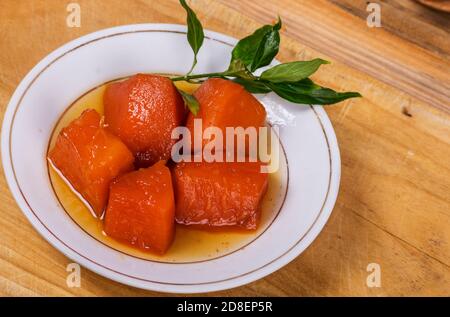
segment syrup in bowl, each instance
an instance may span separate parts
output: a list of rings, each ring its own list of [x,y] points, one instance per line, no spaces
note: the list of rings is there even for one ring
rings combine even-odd
[[[175,263],[186,263],[203,261],[220,257],[245,247],[265,231],[279,213],[287,190],[287,162],[281,147],[276,153],[271,152],[271,158],[279,160],[278,165],[279,167],[276,172],[269,174],[267,191],[261,204],[261,215],[259,224],[257,229],[253,231],[222,229],[207,230],[196,228],[190,226],[176,225],[174,241],[168,251],[163,255],[158,255],[115,240],[104,233],[102,220],[97,218],[93,217],[88,206],[78,193],[76,193],[64,177],[48,162],[49,178],[55,194],[62,207],[71,219],[84,231],[99,242],[124,254],[152,261]],[[76,100],[61,116],[55,126],[49,142],[49,150],[53,147],[60,131],[85,110],[91,108],[103,115],[103,94],[107,83],[91,90]],[[198,85],[185,82],[176,82],[177,87],[187,92],[193,92]],[[269,148],[274,152],[275,147],[271,147],[269,143]]]

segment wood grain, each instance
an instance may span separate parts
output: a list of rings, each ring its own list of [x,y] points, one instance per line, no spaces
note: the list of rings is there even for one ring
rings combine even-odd
[[[421,3],[434,9],[450,13],[450,1],[446,0],[417,0]]]
[[[449,68],[450,43],[448,18],[415,2],[404,0],[382,1],[382,28],[367,28],[365,2],[341,0],[324,1],[280,0],[274,1],[199,0],[190,2],[206,28],[236,37],[245,36],[262,24],[272,22],[279,13],[285,22],[279,59],[283,61],[321,57],[333,62],[314,75],[314,80],[338,90],[356,90],[365,95],[363,99],[351,100],[326,108],[336,131],[342,156],[342,177],[340,194],[331,218],[318,238],[304,253],[284,268],[261,280],[232,290],[208,294],[221,296],[254,295],[450,295],[450,83]],[[184,23],[184,13],[176,1],[121,1],[117,0],[77,1],[82,7],[82,28],[68,28],[65,24],[67,1],[28,0],[24,1],[3,0],[0,5],[0,110],[2,118],[9,99],[21,79],[41,58],[65,42],[99,29],[123,24],[151,22]],[[18,208],[7,187],[5,179],[0,177],[0,295],[84,295],[165,295],[141,290],[115,283],[83,268],[81,288],[67,288],[66,283],[66,266],[70,261],[51,246],[36,233]],[[381,265],[382,283],[381,288],[370,288],[366,286],[367,265],[374,262]]]

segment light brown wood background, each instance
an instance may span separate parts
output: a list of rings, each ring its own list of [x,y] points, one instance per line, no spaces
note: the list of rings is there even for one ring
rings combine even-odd
[[[304,253],[284,268],[261,280],[239,288],[211,294],[220,296],[237,295],[450,295],[450,22],[450,16],[430,9],[410,0],[395,0],[381,1],[382,28],[369,28],[366,24],[366,1],[334,0],[280,0],[276,1],[208,0],[192,0],[191,4],[206,28],[236,37],[243,37],[259,26],[274,21],[278,13],[283,18],[282,43],[279,59],[285,61],[322,57],[334,62],[314,75],[315,80],[334,89],[360,91],[364,99],[351,100],[326,108],[338,136],[342,159],[342,177],[340,194],[331,218],[318,238]],[[81,28],[69,28],[65,25],[67,0],[0,0],[0,103],[2,116],[11,95],[23,76],[45,55],[70,40],[99,29],[125,24],[150,22],[185,23],[185,14],[175,0],[135,1],[109,0],[77,0],[81,7]],[[3,175],[0,179],[0,295],[160,295],[115,283],[82,268],[82,288],[67,288],[66,283],[66,266],[70,261],[37,234],[22,214],[12,197]],[[367,288],[367,265],[372,262],[381,264],[381,288]]]

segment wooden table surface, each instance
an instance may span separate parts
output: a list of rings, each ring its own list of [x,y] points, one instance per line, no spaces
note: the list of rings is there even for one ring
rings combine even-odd
[[[275,1],[209,0],[192,0],[191,4],[206,28],[239,38],[248,34],[261,25],[273,22],[278,14],[283,18],[282,43],[278,58],[283,61],[321,57],[333,61],[314,76],[315,81],[335,89],[360,91],[365,98],[346,101],[326,109],[336,131],[342,158],[342,176],[340,194],[330,219],[320,235],[306,251],[285,267],[263,279],[239,288],[210,294],[219,296],[240,295],[446,295],[450,294],[450,15],[434,11],[411,0],[380,0],[382,28],[369,28],[366,23],[366,1],[338,0],[279,0]],[[59,46],[82,35],[104,28],[131,23],[155,22],[184,24],[185,14],[175,0],[135,1],[109,0],[77,0],[81,7],[81,28],[66,27],[66,0],[0,0],[0,112],[2,117],[10,97],[22,78],[40,59]],[[66,283],[68,259],[51,246],[32,228],[15,203],[3,175],[0,179],[0,295],[162,295],[121,285],[82,268],[81,288],[68,288]],[[379,263],[381,271],[381,287],[369,288],[366,283],[368,263]]]

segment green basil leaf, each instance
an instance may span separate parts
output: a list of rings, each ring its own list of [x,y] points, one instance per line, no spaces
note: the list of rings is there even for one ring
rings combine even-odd
[[[290,83],[268,83],[267,85],[278,95],[282,98],[295,103],[306,104],[314,104],[325,105],[332,104],[351,98],[362,96],[356,92],[337,92],[331,89],[322,87],[316,84],[308,78],[296,82]]]
[[[239,59],[236,59],[231,61],[228,69],[227,72],[234,72],[245,71],[246,69],[246,67],[243,61]]]
[[[308,77],[317,71],[318,68],[323,64],[329,64],[329,62],[322,59],[314,59],[309,61],[298,61],[281,64],[275,66],[263,72],[260,77],[261,79],[276,83],[285,82],[297,82]]]
[[[231,63],[228,70],[225,73],[225,75],[231,73],[231,76],[236,77],[238,77],[246,79],[251,80],[255,79],[255,77],[245,66],[241,60],[235,60],[231,62]]]
[[[267,87],[265,83],[261,81],[250,80],[242,78],[234,78],[233,81],[243,86],[248,92],[257,94],[264,93],[268,93],[272,91],[271,88]]]
[[[232,56],[230,64],[230,68],[239,59],[245,67],[252,72],[261,67],[268,65],[278,53],[280,40],[279,30],[281,29],[281,22],[280,18],[275,25],[266,25],[260,28],[250,35],[240,40],[234,48],[232,52]]]
[[[203,28],[195,13],[187,4],[185,0],[180,0],[180,3],[187,12],[187,24],[188,28],[187,37],[189,43],[194,53],[194,60],[191,68],[188,74],[192,72],[194,68],[197,63],[197,55],[203,43],[204,39],[204,35]]]
[[[179,89],[178,90],[182,97],[186,106],[187,106],[191,113],[195,115],[196,116],[199,110],[200,106],[198,101],[194,96]]]

